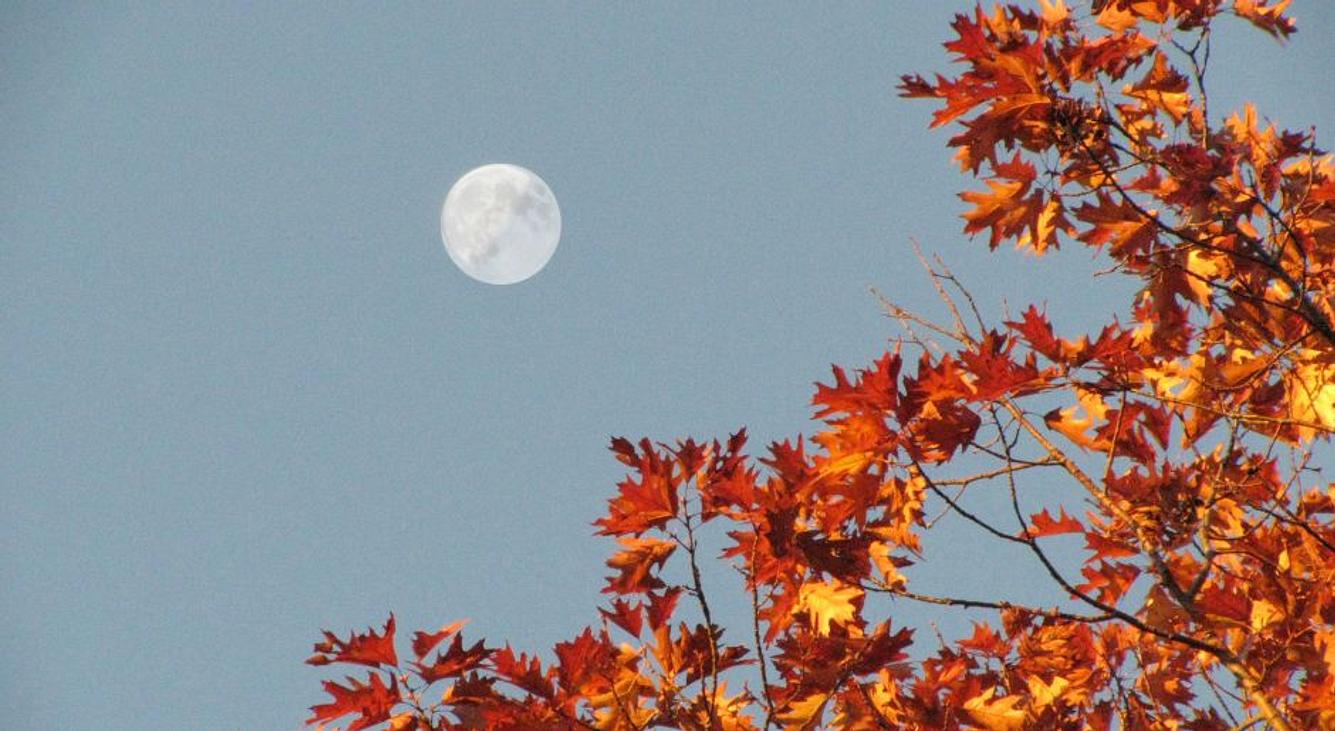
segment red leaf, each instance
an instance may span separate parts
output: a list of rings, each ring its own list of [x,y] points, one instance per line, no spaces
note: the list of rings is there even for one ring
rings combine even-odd
[[[601,615],[632,635],[638,637],[641,633],[643,621],[643,605],[637,602],[633,605],[623,599],[617,598],[612,601],[612,611],[599,608]]]
[[[898,354],[886,352],[868,370],[859,370],[855,382],[849,382],[842,367],[831,366],[835,381],[831,387],[816,382],[816,393],[812,399],[812,405],[820,407],[815,414],[815,418],[822,418],[837,413],[851,414],[868,411],[891,411],[896,407],[898,397],[897,382],[902,360]]]
[[[516,657],[508,643],[505,647],[496,652],[491,661],[496,673],[515,685],[539,697],[549,699],[554,695],[551,673],[543,671],[539,660],[536,656],[531,658],[522,652]]]
[[[480,640],[466,650],[463,646],[461,634],[454,634],[452,642],[447,650],[438,654],[433,663],[429,665],[421,662],[413,663],[419,676],[429,684],[447,677],[457,676],[477,668],[495,651],[484,647],[484,642]]]
[[[981,423],[980,417],[969,409],[953,401],[928,401],[911,425],[913,438],[907,445],[917,459],[941,464],[950,459],[953,453],[973,439]]]
[[[395,619],[392,613],[379,636],[370,627],[365,634],[350,633],[349,640],[343,641],[329,631],[324,631],[325,640],[314,644],[315,654],[305,662],[309,664],[320,666],[336,662],[342,662],[360,664],[376,667],[383,665],[396,666],[398,662],[394,645]]]
[[[1063,508],[1059,508],[1059,518],[1054,519],[1045,507],[1042,511],[1031,516],[1031,525],[1028,530],[1028,536],[1035,538],[1066,533],[1084,533],[1084,526],[1080,521],[1066,514]]]
[[[388,720],[393,707],[402,700],[394,677],[387,687],[379,674],[369,673],[369,683],[363,683],[352,677],[347,678],[349,685],[344,686],[332,681],[325,681],[322,686],[333,698],[332,702],[311,707],[314,716],[306,721],[307,726],[330,721],[353,712],[360,715],[346,731],[358,731]]]
[[[975,377],[972,384],[974,392],[969,400],[977,402],[993,401],[1004,395],[1021,396],[1042,389],[1048,381],[1036,366],[1034,356],[1030,353],[1024,363],[1019,362],[1011,356],[1015,341],[1012,337],[989,331],[983,337],[976,350],[963,350],[959,355],[961,364]]]
[[[615,649],[607,642],[606,637],[596,638],[591,629],[587,628],[572,641],[557,644],[554,649],[559,662],[557,669],[561,687],[568,691],[577,691],[592,678],[601,677],[602,673],[611,663],[615,655]]]
[[[1009,654],[1011,648],[1010,644],[1004,640],[987,624],[975,622],[972,637],[956,642],[961,647],[995,657],[1002,658]]]
[[[611,449],[619,460],[635,469],[639,477],[629,476],[618,484],[619,494],[608,501],[608,515],[595,521],[594,525],[601,527],[601,535],[639,535],[650,529],[663,527],[678,511],[677,482],[672,474],[673,462],[665,460],[656,452],[647,438],[639,442],[639,452],[625,439],[617,438],[612,441]]]
[[[457,633],[469,620],[461,620],[443,627],[435,633],[428,633],[419,631],[414,634],[412,645],[417,660],[421,660],[442,641]]]
[[[1135,581],[1142,571],[1134,565],[1103,561],[1096,567],[1086,565],[1081,572],[1089,581],[1077,587],[1080,591],[1088,593],[1096,590],[1099,601],[1109,604],[1114,604],[1122,597]]]
[[[1249,599],[1239,591],[1231,587],[1222,587],[1215,585],[1208,585],[1202,589],[1197,598],[1197,607],[1208,615],[1231,620],[1246,625],[1250,620],[1251,608]]]
[[[896,633],[890,634],[890,621],[885,621],[878,625],[872,633],[865,638],[855,639],[851,641],[856,647],[855,662],[850,665],[852,672],[859,674],[875,673],[882,669],[890,668],[893,664],[909,658],[905,651],[912,643],[913,630],[909,628],[900,628]]]
[[[656,630],[664,626],[671,619],[682,590],[677,587],[673,587],[660,594],[649,593],[647,612],[650,629]]]
[[[1138,555],[1138,550],[1122,542],[1110,539],[1100,534],[1088,531],[1085,535],[1086,547],[1095,553],[1091,560],[1132,557]]]
[[[1066,362],[1065,351],[1062,341],[1056,337],[1052,326],[1044,313],[1039,312],[1035,305],[1030,305],[1022,314],[1022,320],[1017,322],[1006,322],[1007,327],[1019,334],[1032,349],[1055,363]]]

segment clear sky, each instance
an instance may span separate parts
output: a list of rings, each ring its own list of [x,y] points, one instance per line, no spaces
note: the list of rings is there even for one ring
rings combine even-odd
[[[318,671],[301,665],[320,629],[364,627],[396,611],[405,630],[471,617],[468,634],[542,650],[595,620],[608,544],[590,529],[622,471],[605,449],[609,436],[714,437],[748,425],[754,445],[810,431],[810,386],[834,363],[863,366],[897,334],[866,290],[869,284],[933,314],[936,306],[907,242],[945,256],[989,308],[1043,299],[1065,332],[1123,309],[1128,283],[1087,277],[1100,263],[1074,249],[1040,261],[960,236],[956,192],[970,184],[950,162],[946,132],[926,129],[933,105],[895,97],[898,74],[942,68],[950,15],[964,4],[897,2],[830,4],[242,3],[6,4],[0,10],[0,429],[0,726],[78,728],[293,729],[321,697]],[[565,235],[548,268],[525,283],[500,288],[472,281],[454,267],[439,240],[439,205],[456,177],[484,162],[515,162],[541,174],[561,202]],[[1335,7],[1325,0],[1296,0],[1300,32],[1287,48],[1227,21],[1216,38],[1211,111],[1220,115],[1249,97],[1280,123],[1335,132],[1330,86]],[[1020,591],[1002,555],[964,526],[943,523],[951,549],[921,572],[972,587]],[[896,604],[896,622],[923,626],[935,614]]]

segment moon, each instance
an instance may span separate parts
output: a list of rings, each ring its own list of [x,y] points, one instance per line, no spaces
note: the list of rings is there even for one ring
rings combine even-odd
[[[446,249],[454,263],[467,275],[481,282],[498,285],[513,284],[526,280],[544,268],[557,248],[561,232],[561,213],[553,192],[538,175],[523,167],[511,164],[487,164],[467,172],[450,189],[441,209],[441,234]]]

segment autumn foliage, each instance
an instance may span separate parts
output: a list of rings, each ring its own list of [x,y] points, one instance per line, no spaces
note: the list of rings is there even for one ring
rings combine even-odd
[[[966,193],[965,232],[1041,255],[1061,246],[1088,246],[1140,288],[1122,317],[1089,334],[1070,334],[1040,306],[991,317],[938,260],[924,263],[948,314],[938,322],[883,300],[904,331],[897,346],[861,370],[838,369],[813,397],[818,432],[750,455],[744,431],[719,441],[612,441],[612,453],[629,470],[595,527],[615,541],[603,606],[589,628],[541,657],[465,637],[461,623],[414,635],[405,657],[396,648],[395,621],[345,639],[327,632],[309,662],[359,665],[347,679],[324,683],[331,700],[312,708],[311,725],[340,722],[357,729],[991,729],[1335,729],[1335,485],[1321,482],[1320,462],[1335,425],[1335,166],[1309,132],[1280,129],[1250,106],[1222,113],[1210,107],[1206,79],[1212,26],[1240,19],[1281,40],[1296,30],[1283,0],[1098,0],[1077,9],[1042,0],[1034,10],[1008,6],[956,16],[947,49],[959,67],[956,76],[903,77],[902,94],[939,103],[933,126],[954,125],[956,159],[981,185]],[[1019,604],[985,596],[923,594],[910,579],[933,515],[953,511],[992,540],[1020,547],[1057,590],[1057,603]],[[752,621],[724,632],[713,612],[700,567],[721,560],[740,571]],[[890,619],[890,600],[933,603],[978,619],[970,636],[951,639],[898,626]],[[1006,496],[1004,511],[978,511],[966,498],[979,489]],[[1052,535],[1082,538],[1081,556],[1054,556]],[[723,544],[704,545],[704,526]]]

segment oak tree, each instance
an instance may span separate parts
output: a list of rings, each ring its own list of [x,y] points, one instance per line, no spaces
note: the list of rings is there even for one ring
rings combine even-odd
[[[401,649],[393,615],[381,629],[323,637],[308,663],[362,666],[345,679],[324,682],[331,700],[314,706],[310,723],[358,729],[953,729],[1335,729],[1335,485],[1322,482],[1320,458],[1335,425],[1335,163],[1316,146],[1315,132],[1279,128],[1250,106],[1217,115],[1206,85],[1212,27],[1234,16],[1281,40],[1296,31],[1283,0],[1097,0],[1076,10],[1060,0],[1041,0],[1035,9],[1007,5],[956,16],[948,49],[958,73],[902,78],[902,95],[939,103],[932,126],[957,126],[948,144],[979,186],[965,193],[964,232],[1041,255],[1061,246],[1088,246],[1139,287],[1125,315],[1088,334],[1063,332],[1060,314],[1034,305],[1007,317],[981,309],[939,259],[924,263],[948,314],[937,321],[882,299],[904,331],[898,345],[862,369],[834,368],[830,382],[815,387],[814,437],[773,443],[753,457],[744,431],[715,441],[612,441],[611,452],[628,470],[595,527],[615,541],[603,606],[590,626],[543,657],[465,636],[461,622],[418,633]],[[1019,547],[1061,594],[1057,602],[1023,604],[987,596],[920,592],[904,571],[926,552],[922,537],[940,511],[955,512],[992,540]],[[881,596],[983,613],[969,636],[924,643],[913,628],[895,626]],[[724,634],[700,575],[706,561],[726,561],[742,574],[751,621]],[[977,510],[961,496],[978,489],[1001,491],[1010,506],[998,512]],[[1064,533],[1084,540],[1080,558],[1054,555],[1051,537]],[[725,543],[707,547],[701,535],[705,525]]]

